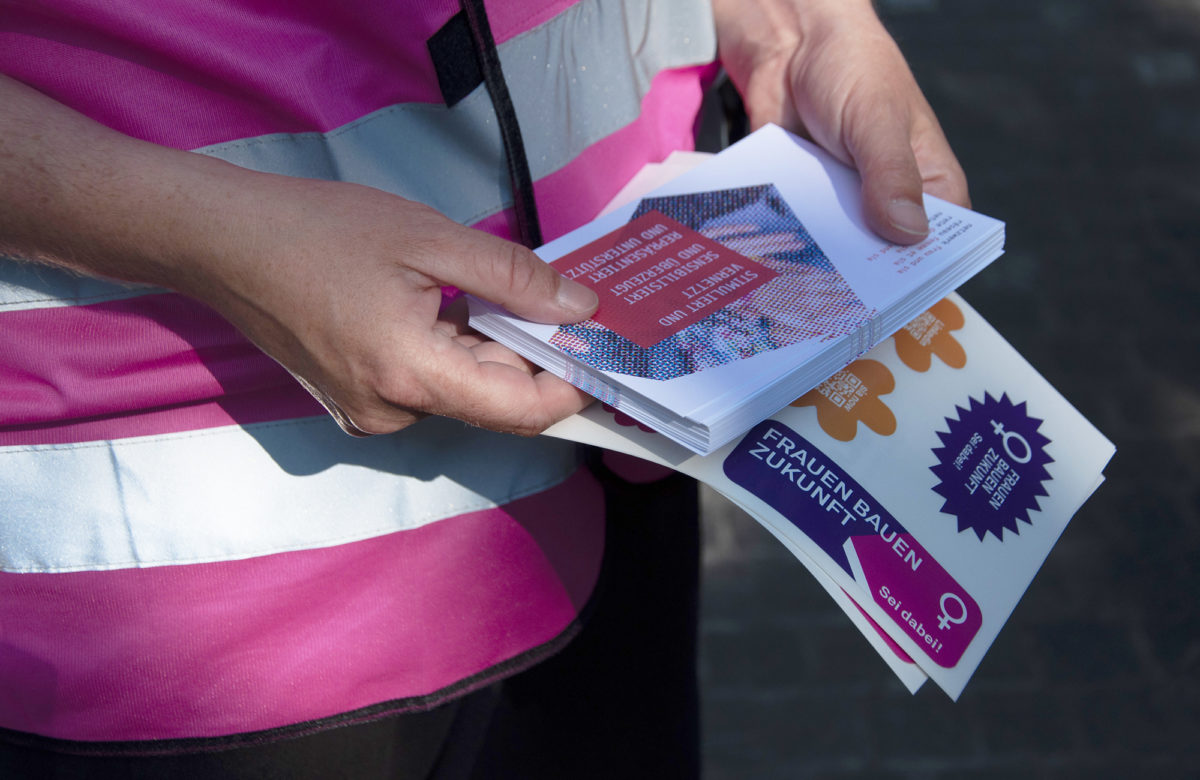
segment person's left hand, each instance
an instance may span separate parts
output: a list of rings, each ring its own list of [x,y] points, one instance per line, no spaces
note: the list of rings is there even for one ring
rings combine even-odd
[[[896,243],[915,244],[929,233],[921,195],[923,191],[963,206],[970,206],[965,175],[899,50],[878,19],[869,0],[714,0],[719,52],[724,67],[743,98],[752,129],[770,122],[811,138],[842,161],[857,168],[863,179],[864,206],[868,222],[879,235]]]

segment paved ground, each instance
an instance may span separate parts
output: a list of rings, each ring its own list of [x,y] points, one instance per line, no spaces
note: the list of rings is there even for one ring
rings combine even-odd
[[[709,496],[702,647],[707,778],[723,778],[1200,778],[1200,771],[1200,489],[1200,0],[879,0],[881,10],[908,56],[970,176],[975,207],[1008,222],[1007,255],[961,292],[1118,446],[1106,484],[1077,516],[956,705],[930,684],[915,697],[909,696],[797,563],[750,520]]]

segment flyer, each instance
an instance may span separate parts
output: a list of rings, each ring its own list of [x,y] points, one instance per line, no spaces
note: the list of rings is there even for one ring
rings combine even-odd
[[[846,594],[936,684],[956,700],[1073,515],[1099,485],[1115,448],[958,295],[950,295],[853,363],[733,441],[707,456],[698,456],[611,408],[595,405],[546,433],[634,454],[694,476],[730,498],[786,544],[806,566],[817,569]]]
[[[527,322],[486,301],[471,299],[471,326],[696,453],[710,453],[810,388],[886,337],[1002,254],[1005,226],[997,220],[927,195],[931,233],[922,243],[907,247],[887,243],[866,227],[861,210],[861,182],[857,174],[815,146],[773,125],[763,128],[645,195],[536,250],[557,271],[592,288],[601,300],[597,312],[586,322],[561,326]]]

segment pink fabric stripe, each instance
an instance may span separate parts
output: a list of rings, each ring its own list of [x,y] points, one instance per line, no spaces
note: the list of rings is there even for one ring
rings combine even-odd
[[[513,658],[557,636],[572,622],[595,584],[603,545],[603,497],[594,478],[583,470],[555,489],[496,510],[472,513],[414,530],[331,548],[211,564],[63,574],[0,574],[0,727],[71,740],[137,740],[214,736],[280,727],[408,697],[423,696]]]
[[[693,117],[697,113],[706,83],[717,66],[706,65],[665,71],[657,74],[641,105],[641,113],[635,121],[591,146],[564,168],[535,182],[534,186],[544,238],[548,241],[572,230],[595,216],[642,166],[649,162],[660,162],[673,151],[694,149],[694,129],[691,124],[678,121],[683,117]],[[474,227],[509,238],[514,235],[512,211],[506,211],[481,220]]]
[[[283,132],[328,131],[387,105],[405,102],[442,103],[424,41],[460,8],[455,0],[413,2],[297,3],[286,0],[261,0],[255,3],[197,3],[192,0],[119,0],[115,3],[58,0],[52,4],[28,2],[5,5],[3,28],[0,32],[0,70],[109,126],[135,137],[179,148],[195,148],[234,139]],[[546,20],[574,3],[569,0],[542,0],[538,2],[494,2],[488,4],[498,43]]]
[[[518,3],[511,0],[484,0],[494,39],[498,45],[518,35],[541,25],[579,2],[579,0],[522,0]],[[451,1],[457,11],[458,3]]]
[[[14,311],[0,314],[0,332],[4,333],[6,356],[0,364],[0,387],[4,388],[3,419],[0,423],[0,445],[49,444],[155,434],[324,414],[323,410],[280,365],[259,351],[232,326],[203,305],[178,294],[155,294],[100,304]]]

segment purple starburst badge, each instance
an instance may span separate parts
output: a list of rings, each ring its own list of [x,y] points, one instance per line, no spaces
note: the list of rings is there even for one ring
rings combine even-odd
[[[1038,497],[1048,495],[1043,483],[1051,479],[1045,467],[1054,460],[1044,451],[1050,440],[1039,432],[1042,420],[1028,416],[1025,401],[1014,405],[1005,393],[998,400],[985,392],[983,403],[969,397],[968,409],[956,405],[958,416],[945,418],[949,431],[937,433],[942,445],[932,450],[938,461],[931,469],[940,481],[933,490],[945,499],[940,511],[957,518],[959,532],[971,529],[982,542],[988,532],[1002,542],[1004,529],[1019,534],[1019,522],[1033,524],[1028,511],[1039,508]]]

